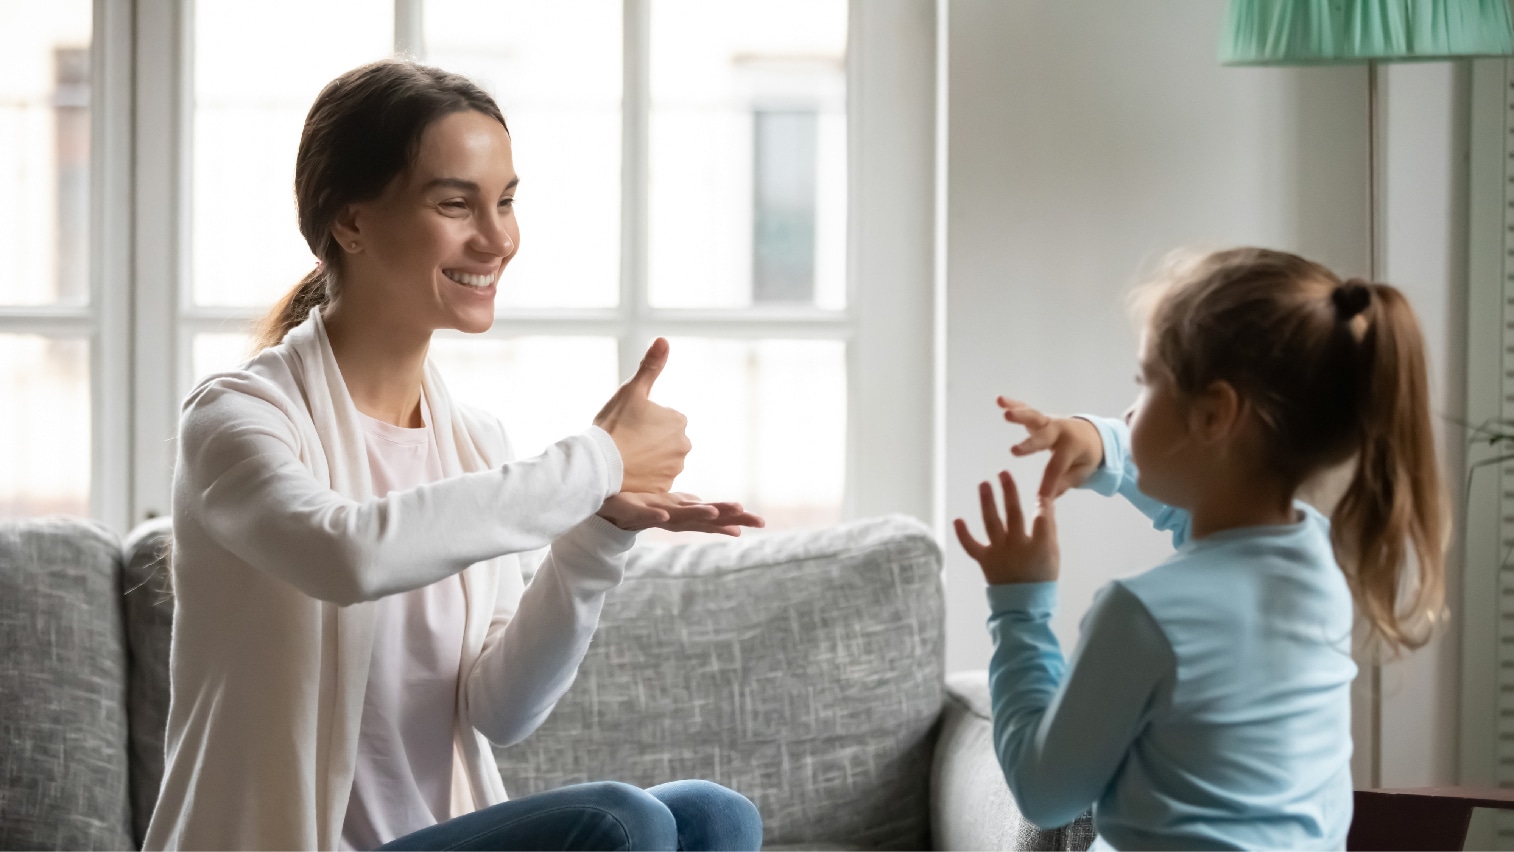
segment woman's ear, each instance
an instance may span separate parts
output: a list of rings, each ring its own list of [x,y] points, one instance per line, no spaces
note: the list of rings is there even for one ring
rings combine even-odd
[[[339,247],[348,252],[355,252],[362,246],[362,237],[360,225],[360,213],[358,205],[348,203],[336,216],[331,227],[331,232]]]

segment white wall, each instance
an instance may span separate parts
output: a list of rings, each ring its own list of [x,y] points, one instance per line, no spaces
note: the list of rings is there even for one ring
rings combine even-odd
[[[1382,106],[1382,279],[1403,288],[1420,316],[1429,352],[1432,405],[1442,430],[1441,458],[1457,518],[1463,493],[1464,433],[1455,423],[1466,412],[1466,188],[1468,78],[1450,63],[1388,65],[1381,70],[1379,102]],[[1382,670],[1383,723],[1382,783],[1386,786],[1422,786],[1457,782],[1458,666],[1460,575],[1453,550],[1447,596],[1452,616],[1449,629],[1428,646]]]
[[[1224,68],[1215,59],[1224,4],[1206,0],[1015,0],[948,0],[945,472],[946,518],[965,517],[979,528],[974,484],[1007,466],[1030,492],[1039,478],[1041,460],[1013,460],[1006,450],[1020,435],[999,419],[992,398],[1002,392],[1058,412],[1120,413],[1134,396],[1135,331],[1124,298],[1140,269],[1173,247],[1257,244],[1303,253],[1346,275],[1367,275],[1367,72],[1363,66],[1301,69]],[[1456,193],[1449,65],[1384,70],[1387,177],[1385,232],[1393,241],[1382,278],[1404,282],[1429,329],[1438,400],[1455,403],[1461,367],[1445,355],[1458,317]],[[1434,647],[1385,673],[1384,782],[1399,785],[1454,780],[1455,642]],[[1063,560],[1062,606],[1054,626],[1065,647],[1076,641],[1077,623],[1095,590],[1114,577],[1146,569],[1166,554],[1168,544],[1123,504],[1076,492],[1060,504]],[[947,533],[948,669],[985,668],[990,653],[980,575]]]

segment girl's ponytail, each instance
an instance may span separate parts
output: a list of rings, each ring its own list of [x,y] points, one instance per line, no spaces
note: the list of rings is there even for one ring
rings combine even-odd
[[[307,318],[311,310],[328,302],[330,298],[327,265],[322,262],[303,278],[299,283],[277,302],[273,308],[258,324],[254,333],[253,353],[259,352],[280,342],[288,332]]]
[[[1449,510],[1439,475],[1431,420],[1423,335],[1403,293],[1388,285],[1350,282],[1337,287],[1332,296],[1341,321],[1357,340],[1359,391],[1363,394],[1360,442],[1355,474],[1332,516],[1332,539],[1371,631],[1395,652],[1424,645],[1443,612],[1445,556],[1449,533]],[[1411,544],[1416,558],[1412,569],[1406,558],[1406,543]]]

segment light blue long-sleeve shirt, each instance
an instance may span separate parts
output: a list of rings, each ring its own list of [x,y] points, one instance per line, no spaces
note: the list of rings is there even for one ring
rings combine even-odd
[[[1047,828],[1069,822],[1092,804],[1100,847],[1187,849],[1250,848],[1343,848],[1352,814],[1349,688],[1357,670],[1350,656],[1353,601],[1330,544],[1328,520],[1306,504],[1295,504],[1302,518],[1294,524],[1233,529],[1191,540],[1189,515],[1139,493],[1127,426],[1119,420],[1087,418],[1098,427],[1104,442],[1104,464],[1083,486],[1106,495],[1121,494],[1173,537],[1176,554],[1144,574],[1112,582],[1100,591],[1082,622],[1082,635],[1069,665],[1049,626],[1056,603],[1056,583],[1005,584],[988,587],[994,652],[989,672],[996,752],[1017,805],[1029,820]]]

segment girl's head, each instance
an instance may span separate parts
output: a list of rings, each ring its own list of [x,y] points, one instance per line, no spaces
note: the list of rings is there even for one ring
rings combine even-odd
[[[1438,473],[1429,406],[1424,341],[1416,318],[1402,293],[1389,285],[1339,279],[1327,268],[1289,253],[1240,247],[1178,263],[1146,292],[1147,323],[1142,348],[1142,369],[1148,384],[1137,416],[1148,435],[1132,435],[1133,450],[1186,426],[1175,413],[1198,400],[1231,399],[1245,425],[1243,439],[1255,472],[1290,495],[1308,479],[1354,457],[1355,474],[1332,516],[1332,540],[1360,606],[1375,632],[1394,649],[1422,645],[1443,604],[1444,553],[1449,530],[1447,504]],[[1418,570],[1407,607],[1399,607],[1400,588],[1409,571],[1406,544],[1412,544]],[[1149,404],[1148,397],[1168,396],[1172,405]]]
[[[501,111],[489,95],[466,78],[407,60],[390,59],[355,68],[325,86],[307,115],[296,158],[294,185],[300,231],[320,263],[279,303],[258,329],[257,349],[275,344],[314,307],[341,297],[345,282],[360,278],[363,292],[349,295],[389,306],[391,315],[433,325],[480,332],[493,322],[493,283],[516,250],[519,236],[512,209],[516,181],[508,131]]]

